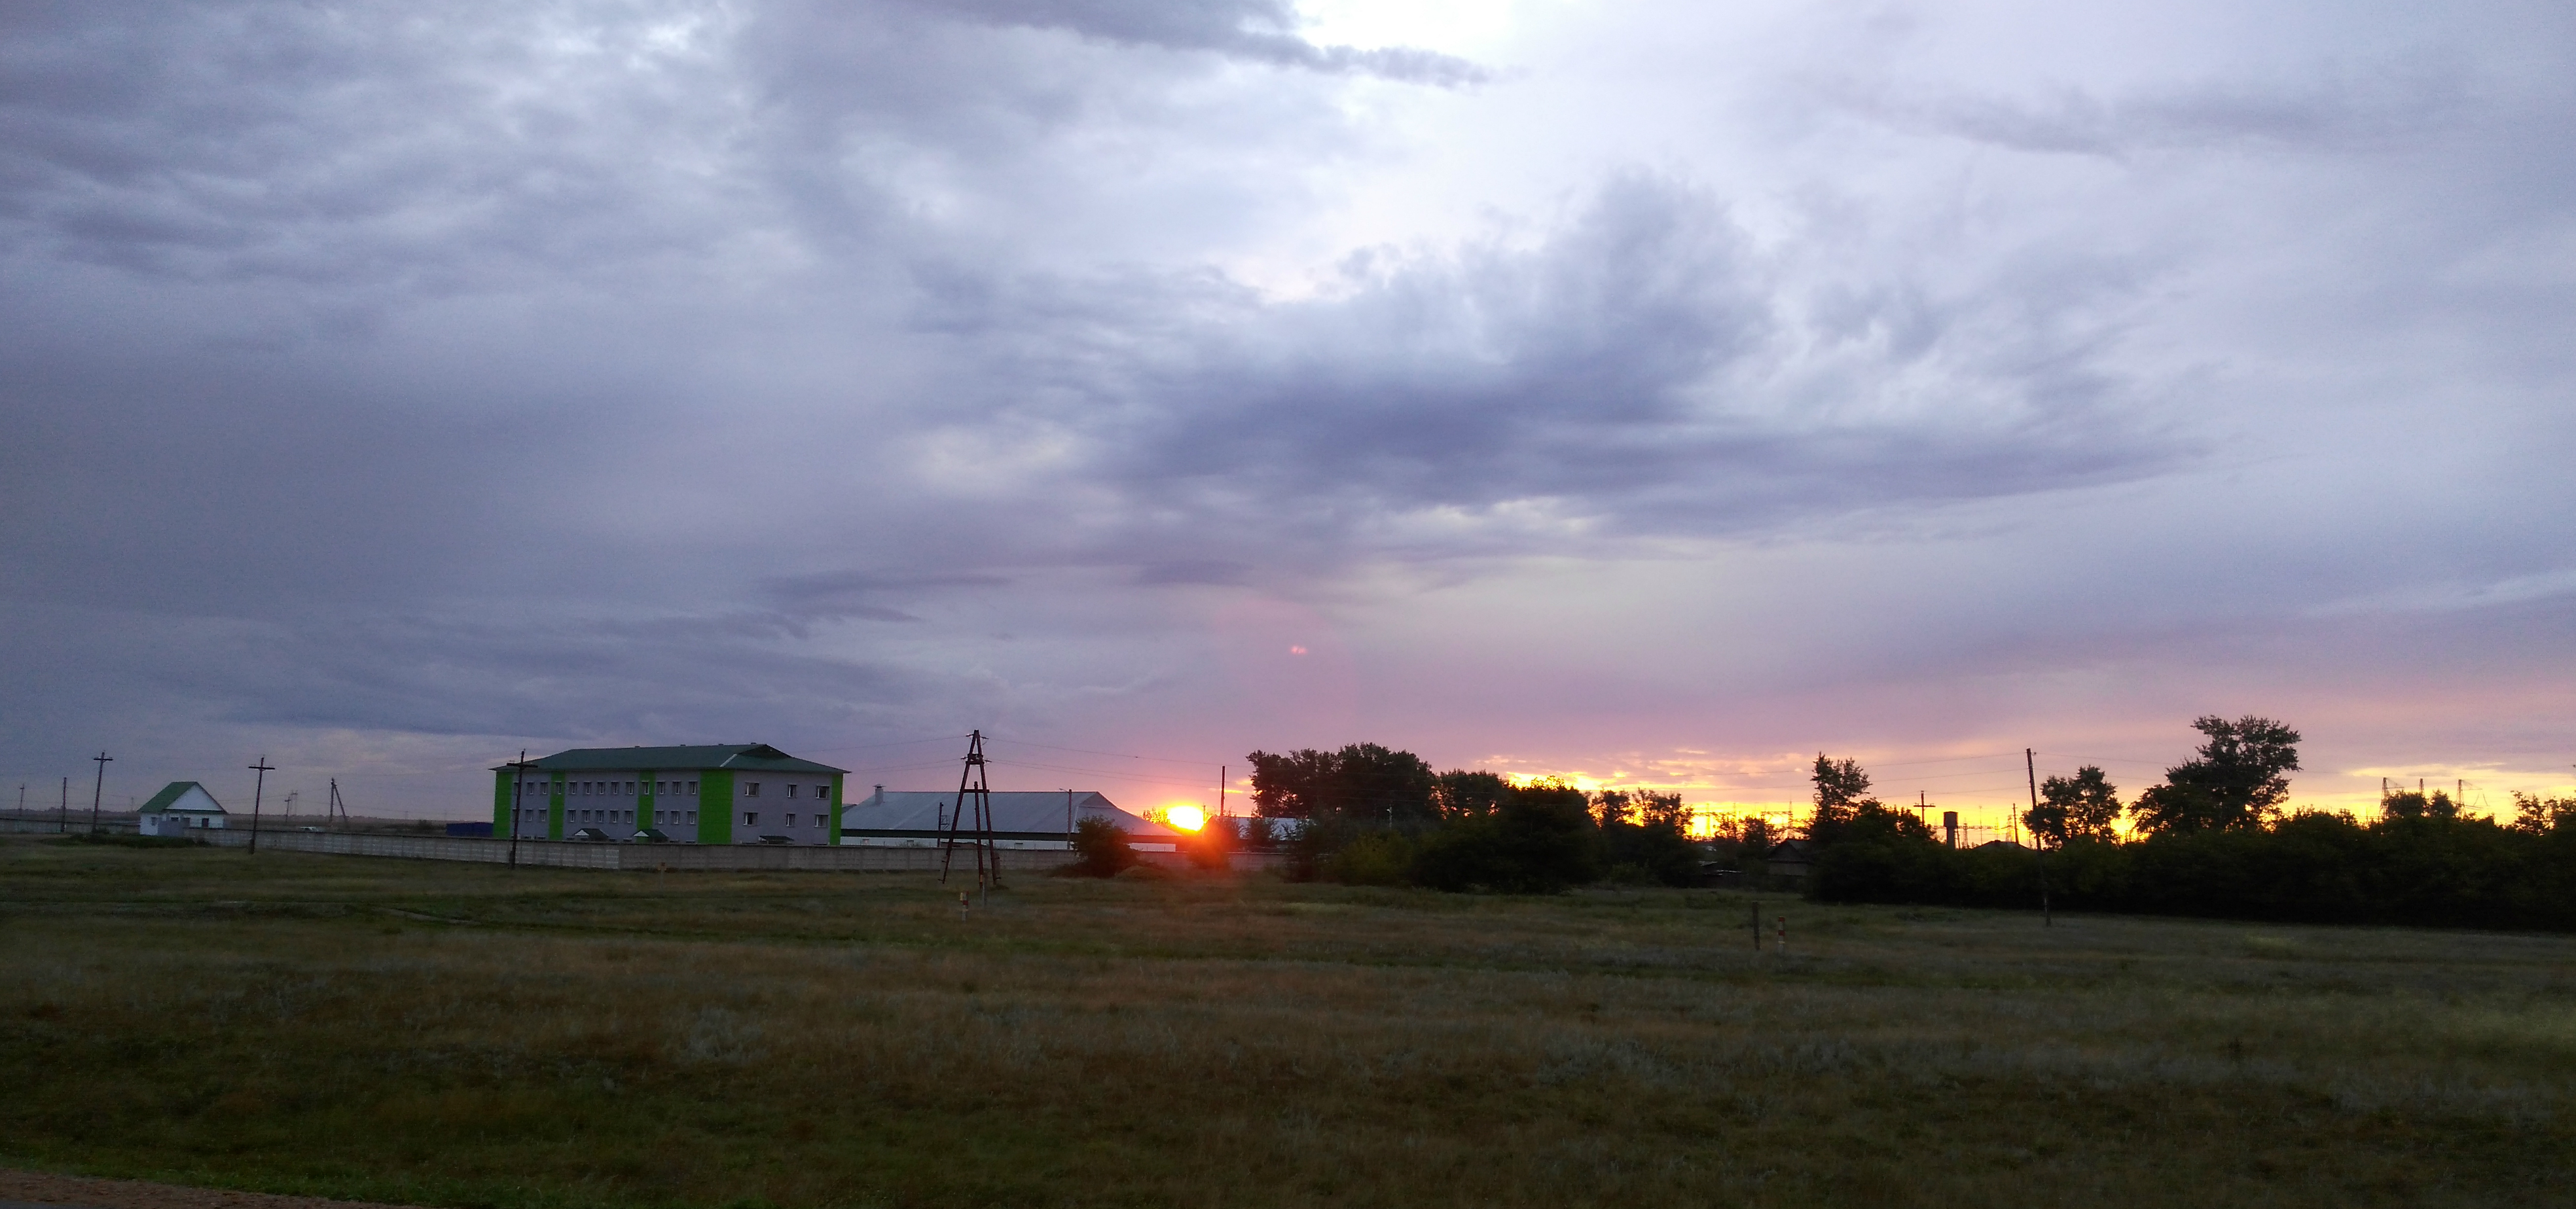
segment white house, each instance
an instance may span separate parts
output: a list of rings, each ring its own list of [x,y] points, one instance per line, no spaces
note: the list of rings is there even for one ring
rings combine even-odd
[[[172,782],[141,807],[139,818],[139,833],[148,836],[179,836],[191,829],[226,828],[228,816],[224,808],[197,782]]]

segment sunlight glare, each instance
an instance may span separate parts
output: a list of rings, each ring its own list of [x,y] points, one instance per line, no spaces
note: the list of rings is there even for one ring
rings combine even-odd
[[[1165,812],[1165,822],[1175,829],[1194,832],[1204,828],[1208,817],[1203,807],[1194,804],[1181,804],[1169,807]]]

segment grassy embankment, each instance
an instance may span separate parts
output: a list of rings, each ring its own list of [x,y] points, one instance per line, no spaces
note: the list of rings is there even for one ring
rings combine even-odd
[[[1271,1205],[2566,1205],[2576,1192],[2576,939],[2083,918],[2043,931],[2031,915],[1773,904],[1791,917],[1791,955],[1750,952],[1741,897],[1675,890],[1512,900],[1275,884],[1024,882],[967,917],[928,878],[884,875],[594,874],[180,848],[123,848],[10,836],[0,846],[0,1164],[455,1206],[997,1204]]]

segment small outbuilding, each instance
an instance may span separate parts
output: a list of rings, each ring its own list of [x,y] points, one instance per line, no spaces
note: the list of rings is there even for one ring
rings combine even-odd
[[[1780,841],[1766,855],[1765,871],[1773,877],[1803,878],[1811,872],[1814,862],[1814,849],[1811,841],[1801,838],[1793,838]]]
[[[138,823],[140,834],[148,836],[180,836],[193,829],[222,829],[227,827],[228,813],[198,782],[172,782],[141,807]]]

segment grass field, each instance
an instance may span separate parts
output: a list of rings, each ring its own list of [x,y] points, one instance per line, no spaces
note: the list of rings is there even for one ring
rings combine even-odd
[[[928,878],[892,875],[606,874],[138,846],[0,838],[0,1165],[451,1206],[772,1205],[2570,1205],[2576,1188],[2576,939],[2088,918],[1770,903],[1790,920],[1790,954],[1751,952],[1743,896],[1713,891],[1597,892],[1536,901],[1245,882],[1022,881],[969,914]]]

